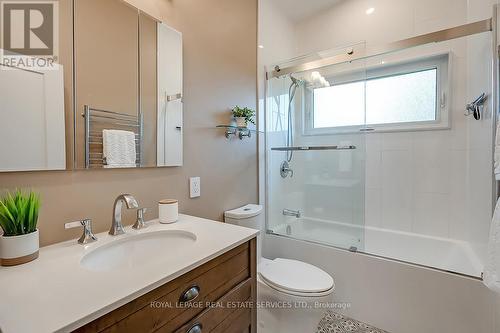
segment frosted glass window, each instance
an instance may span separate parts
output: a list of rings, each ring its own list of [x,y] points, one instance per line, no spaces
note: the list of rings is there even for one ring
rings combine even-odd
[[[340,84],[329,87],[314,90],[314,103],[313,128],[324,128],[405,123],[437,121],[437,97],[438,73],[437,68],[431,69],[396,75],[372,78],[362,81],[351,83]]]
[[[360,125],[364,124],[365,118],[365,82],[361,81],[357,82],[337,85],[329,87],[316,89],[314,91],[314,128],[322,128],[346,126]]]
[[[366,83],[366,124],[382,124],[432,121],[436,121],[437,89],[437,69],[423,71],[369,80]]]

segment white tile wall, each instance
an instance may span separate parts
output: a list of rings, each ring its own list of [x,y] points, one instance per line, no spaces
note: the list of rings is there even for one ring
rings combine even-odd
[[[468,169],[468,177],[469,183],[467,189],[467,193],[466,197],[467,203],[468,231],[467,229],[468,240],[474,243],[484,243],[484,238],[489,232],[490,223],[484,223],[491,220],[492,208],[492,178],[489,172],[484,170],[491,171],[492,160],[489,149],[471,149],[468,153],[469,168]]]
[[[412,177],[414,170],[411,152],[407,150],[384,150],[382,153],[382,184],[381,188],[382,200],[382,226],[389,229],[410,231],[412,224],[414,215],[412,210],[414,197],[413,188]]]
[[[415,203],[414,207],[415,213],[412,229],[413,232],[424,234],[430,234],[436,236],[449,237],[449,220],[450,208],[449,210],[450,202],[449,195],[436,193],[425,193],[417,192],[415,195]]]
[[[368,143],[371,142],[371,138],[367,141],[366,154],[366,160],[365,164],[366,170],[366,181],[365,185],[367,190],[370,189],[381,189],[383,181],[382,178],[382,152],[380,148]]]
[[[451,130],[373,134],[366,135],[366,166],[365,221],[367,225],[453,238],[482,243],[486,242],[491,210],[491,154],[487,148],[491,146],[491,121],[487,118],[479,122],[463,117],[463,110],[466,103],[483,91],[491,92],[491,84],[489,80],[491,49],[491,35],[485,34],[421,48],[421,52],[432,52],[432,48],[452,52],[452,75],[450,103],[451,109]],[[299,23],[296,28],[296,43],[299,54],[328,49],[365,40],[367,45],[376,45],[446,28],[489,17],[492,11],[492,2],[485,0],[376,0],[368,2],[364,0],[352,0],[343,2],[312,18]],[[365,10],[369,7],[375,7],[375,13],[367,17]],[[418,49],[408,51],[419,55]]]
[[[441,131],[436,133],[422,132],[414,133],[413,150],[414,166],[413,183],[415,192],[422,193],[431,193],[450,194],[450,171],[455,169],[455,165],[451,165],[451,151],[448,146],[449,138],[449,133]]]
[[[381,190],[378,188],[366,188],[365,205],[365,221],[366,225],[377,227],[383,227],[382,210],[382,201]]]
[[[450,171],[450,186],[449,190],[450,192],[449,199],[450,203],[449,228],[449,237],[456,239],[466,239],[468,225],[467,206],[467,188],[468,178],[463,176],[467,174],[467,169],[468,159],[466,150],[451,150],[451,156],[450,163],[454,166]]]

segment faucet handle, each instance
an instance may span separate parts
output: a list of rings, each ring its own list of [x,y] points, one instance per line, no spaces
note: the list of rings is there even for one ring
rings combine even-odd
[[[84,220],[66,223],[65,224],[65,229],[70,229],[79,227],[83,227],[83,232],[82,236],[78,239],[78,243],[81,244],[86,244],[91,243],[97,241],[97,239],[93,233],[92,230],[92,220],[90,219],[82,219]]]
[[[144,220],[144,215],[148,209],[149,208],[141,208],[137,209],[137,218],[135,224],[131,227],[134,229],[138,230],[147,227]]]

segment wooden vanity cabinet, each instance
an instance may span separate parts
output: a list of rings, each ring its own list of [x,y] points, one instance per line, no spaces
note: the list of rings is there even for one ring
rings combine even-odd
[[[187,333],[226,332],[231,333],[256,332],[256,238],[243,244],[198,267],[90,323],[76,330],[75,332],[104,332],[108,333],[117,332],[164,332]]]

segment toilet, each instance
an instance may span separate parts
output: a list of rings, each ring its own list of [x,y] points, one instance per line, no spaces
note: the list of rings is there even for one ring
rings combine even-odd
[[[257,237],[257,299],[258,333],[316,333],[317,326],[328,307],[333,301],[333,294],[335,286],[333,278],[329,274],[317,267],[301,261],[279,258],[271,260],[262,257],[262,234]],[[262,230],[264,226],[263,206],[250,204],[224,213],[226,223]]]

